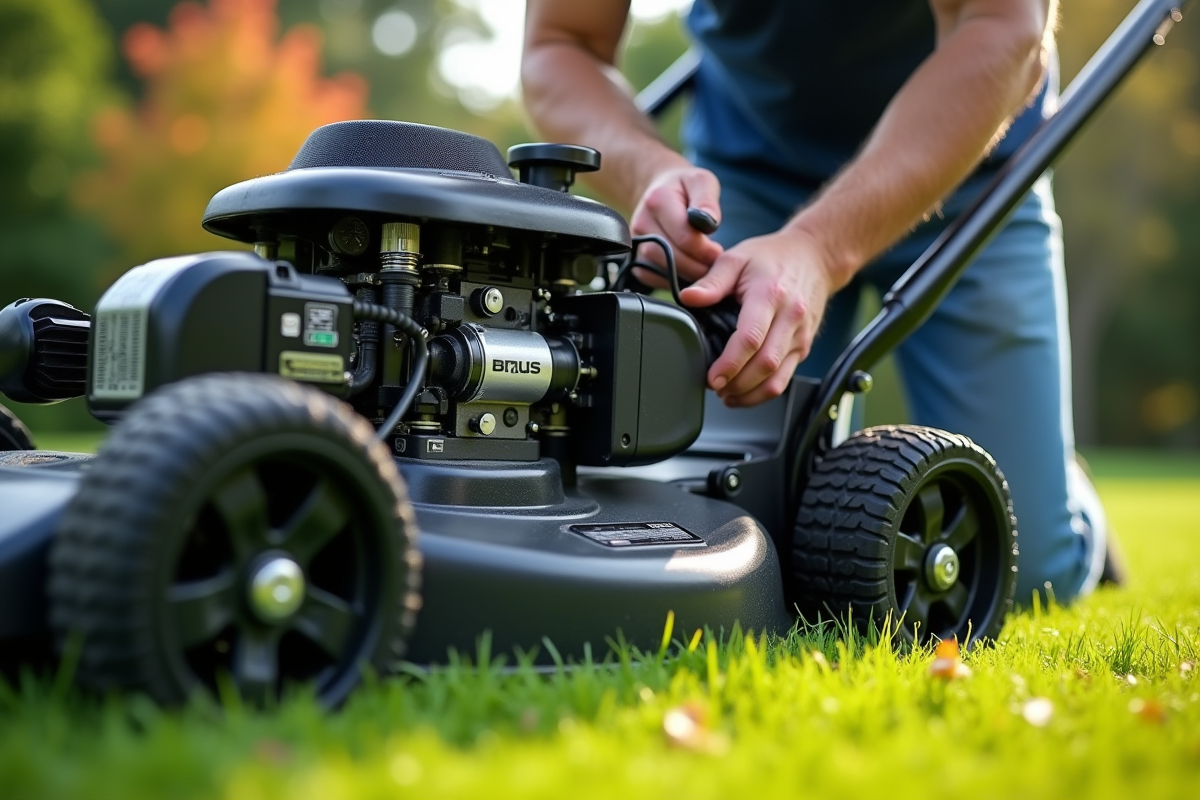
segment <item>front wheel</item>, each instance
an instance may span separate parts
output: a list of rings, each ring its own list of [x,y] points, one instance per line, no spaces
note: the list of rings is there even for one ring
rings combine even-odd
[[[794,589],[798,608],[804,616],[851,617],[862,628],[873,623],[879,628],[887,618],[905,640],[921,642],[958,637],[959,641],[997,636],[1010,609],[1016,584],[1017,530],[1007,483],[991,456],[968,438],[931,428],[905,425],[872,428],[859,432],[829,452],[816,467],[804,492],[795,530],[793,557]]]
[[[308,684],[323,705],[339,704],[359,681],[364,669],[389,672],[403,655],[416,610],[419,558],[413,513],[394,461],[369,424],[345,404],[317,390],[276,377],[232,374],[197,377],[168,386],[134,405],[83,475],[78,493],[65,511],[51,552],[51,621],[62,647],[78,646],[78,680],[94,688],[141,691],[167,705],[183,702],[195,690],[213,690],[227,680],[251,703],[269,702],[290,684]]]

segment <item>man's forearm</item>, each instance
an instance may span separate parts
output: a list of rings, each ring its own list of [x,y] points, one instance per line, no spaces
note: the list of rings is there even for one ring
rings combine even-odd
[[[637,110],[629,94],[610,77],[612,67],[576,43],[565,41],[532,42],[527,48],[522,67],[522,83],[526,107],[539,134],[549,140],[587,145],[600,151],[603,155],[602,170],[589,177],[591,183],[616,203],[632,209],[654,175],[665,168],[687,164],[684,159],[661,142],[649,120]]]
[[[786,227],[809,235],[824,254],[835,285],[843,285],[870,260],[902,237],[972,172],[1007,119],[1027,100],[1042,76],[1041,37],[1031,25],[981,16],[964,20],[940,42],[939,47],[910,78],[894,98],[859,155],[806,207]]]

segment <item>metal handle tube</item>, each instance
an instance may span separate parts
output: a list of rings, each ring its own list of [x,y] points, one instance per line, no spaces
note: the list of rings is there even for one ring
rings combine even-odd
[[[691,86],[700,64],[700,53],[694,46],[683,54],[636,96],[635,103],[638,109],[651,118],[658,118],[684,92]]]
[[[791,485],[798,488],[805,477],[808,459],[841,395],[849,389],[849,379],[855,371],[869,369],[927,319],[976,254],[986,244],[1044,172],[1100,106],[1154,45],[1162,45],[1172,24],[1182,19],[1181,9],[1189,0],[1141,0],[1092,58],[1063,94],[1057,111],[1042,121],[1026,142],[1006,161],[980,198],[951,225],[902,276],[884,298],[882,310],[854,339],[824,377],[806,423],[793,431]]]

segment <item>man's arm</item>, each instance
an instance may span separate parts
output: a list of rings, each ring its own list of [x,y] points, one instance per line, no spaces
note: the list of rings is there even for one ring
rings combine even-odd
[[[708,275],[683,293],[688,305],[707,306],[732,293],[744,304],[736,333],[709,373],[709,383],[732,405],[752,405],[780,394],[799,362],[806,357],[829,295],[849,282],[858,270],[903,236],[966,178],[998,138],[1006,122],[1027,101],[1043,76],[1042,45],[1048,24],[1050,0],[931,0],[937,27],[938,47],[898,91],[858,156],[778,233],[745,241],[718,258]]]
[[[701,207],[719,220],[719,184],[711,172],[696,168],[660,141],[650,120],[638,110],[613,63],[628,14],[629,0],[528,0],[526,16],[526,36],[522,64],[522,84],[525,105],[539,133],[548,140],[584,144],[603,153],[602,170],[588,177],[589,181],[618,204],[634,210],[630,224],[635,234],[659,233],[666,236],[675,247],[680,271],[693,280],[705,274],[722,251],[720,246],[687,225],[686,210],[689,206]]]

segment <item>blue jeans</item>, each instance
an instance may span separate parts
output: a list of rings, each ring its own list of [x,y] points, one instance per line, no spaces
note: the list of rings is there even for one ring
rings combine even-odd
[[[1094,587],[1102,562],[1093,528],[1102,525],[1102,509],[1084,508],[1095,495],[1075,465],[1071,409],[1069,346],[1060,220],[1055,213],[1049,178],[1044,176],[927,321],[897,348],[896,354],[913,422],[967,435],[991,453],[1008,480],[1018,522],[1019,562],[1017,602],[1028,603],[1032,592],[1051,589],[1058,602],[1067,602]],[[884,293],[987,184],[990,175],[974,176],[944,205],[942,216],[925,223],[866,268],[829,302],[821,331],[799,373],[820,378],[851,339],[861,292],[869,288]],[[722,225],[715,237],[726,248],[746,238],[774,232],[809,198],[816,187],[800,185],[779,173],[751,170],[701,156],[695,162],[715,173],[721,182]]]

